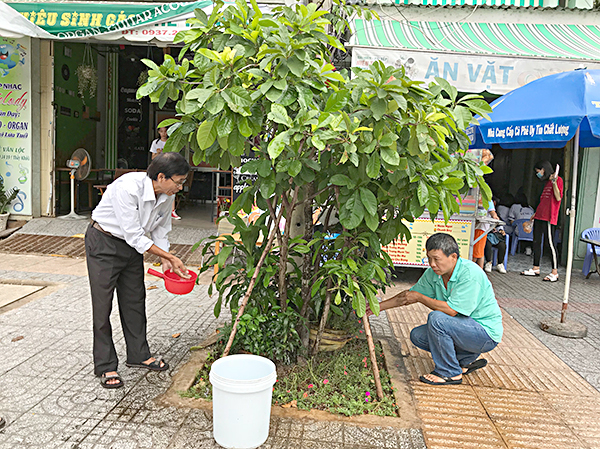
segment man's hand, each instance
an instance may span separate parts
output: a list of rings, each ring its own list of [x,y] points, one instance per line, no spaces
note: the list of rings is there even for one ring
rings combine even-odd
[[[501,234],[499,235],[505,236],[505,231],[503,229],[499,229],[498,232]]]
[[[558,177],[557,175],[553,173],[553,174],[550,175],[549,180],[553,183],[555,183]]]
[[[418,293],[409,290],[405,290],[397,294],[393,299],[396,300],[396,305],[399,306],[403,306],[413,304],[417,302],[418,294]]]
[[[170,270],[180,276],[181,278],[188,279],[191,277],[188,273],[187,269],[181,260],[175,256],[172,255],[169,259],[165,258],[161,258],[162,265],[163,269],[163,274],[166,270]]]

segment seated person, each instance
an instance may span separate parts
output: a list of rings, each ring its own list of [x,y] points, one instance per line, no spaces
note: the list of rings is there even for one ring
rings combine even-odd
[[[530,220],[535,212],[533,208],[529,205],[528,200],[525,194],[520,190],[515,197],[515,204],[512,205],[509,211],[508,220],[509,226],[505,226],[505,232],[512,234],[514,231],[514,226],[511,226],[515,220],[523,219]],[[531,255],[532,251],[530,242],[523,242],[528,244],[525,249],[525,254]]]
[[[459,257],[459,248],[457,242],[450,234],[436,233],[426,241],[426,250],[430,266],[411,289],[402,292],[387,300],[380,303],[380,311],[419,302],[433,310],[429,314],[427,323],[412,329],[410,336],[411,342],[419,348],[431,353],[436,368],[429,374],[419,376],[422,382],[434,385],[461,384],[463,376],[487,365],[487,361],[483,359],[477,360],[481,353],[493,350],[501,340],[503,332],[502,315],[498,305],[490,282],[485,274],[475,263]],[[367,309],[367,314],[372,315],[371,311]]]
[[[484,269],[485,255],[485,249],[487,238],[487,233],[491,226],[489,223],[477,220],[473,239],[478,240],[473,246],[473,261],[483,269]],[[486,210],[482,204],[482,198],[480,198],[478,208],[478,215],[483,215],[488,218],[492,218],[496,220],[500,219],[496,213],[494,200],[489,202]],[[480,239],[479,237],[483,235]]]
[[[484,271],[488,273],[492,273],[493,254],[493,248],[498,248],[497,265],[493,268],[500,273],[506,274],[506,270],[503,263],[506,252],[506,235],[503,226],[497,226],[494,230],[490,231],[487,236],[484,253],[486,262],[484,266]],[[499,216],[500,220],[506,222],[509,209],[508,207],[500,205],[500,199],[494,196],[492,200]]]
[[[507,193],[499,197],[493,197],[493,200],[496,207],[496,211],[500,219],[506,223],[508,223],[508,218],[511,205],[514,203],[514,198],[511,194]]]

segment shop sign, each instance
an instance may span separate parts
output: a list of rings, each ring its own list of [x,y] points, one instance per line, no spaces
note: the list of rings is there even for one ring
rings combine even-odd
[[[7,3],[36,25],[60,38],[69,38],[92,37],[114,32],[122,31],[137,27],[164,23],[185,15],[191,15],[196,8],[205,8],[213,5],[212,1],[207,0],[192,2],[179,2],[159,4],[152,6],[145,4],[101,3],[88,2],[84,3],[74,3],[70,2],[60,3],[47,3],[43,2],[29,3]]]
[[[439,53],[410,51],[391,49],[378,49],[359,47],[353,47],[353,66],[366,68],[378,59],[387,65],[392,65],[398,67],[404,66],[408,77],[414,80],[423,81],[427,83],[434,81],[435,77],[441,77],[447,80],[461,92],[481,92],[485,91],[496,94],[505,94],[529,82],[547,75],[568,71],[583,67],[590,69],[600,69],[600,63],[549,59],[519,58],[485,55],[480,56],[451,53]]]
[[[16,186],[20,191],[17,198],[11,205],[9,212],[17,214],[32,215],[31,200],[31,155],[32,151],[31,106],[31,86],[30,38],[13,39],[0,37],[0,176],[3,180],[6,191]]]

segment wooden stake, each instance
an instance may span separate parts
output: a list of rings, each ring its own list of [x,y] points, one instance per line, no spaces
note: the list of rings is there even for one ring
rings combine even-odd
[[[377,361],[376,353],[368,316],[365,314],[362,319],[367,339],[369,349],[370,359],[371,360],[377,395],[380,400],[384,397],[382,388],[381,383]]]

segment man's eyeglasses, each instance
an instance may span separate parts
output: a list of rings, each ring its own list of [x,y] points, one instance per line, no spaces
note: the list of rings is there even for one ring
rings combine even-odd
[[[187,179],[183,179],[185,180],[179,182],[174,179],[171,177],[168,178],[171,179],[177,186],[182,187],[185,183]]]

